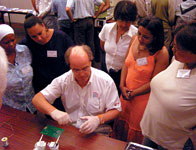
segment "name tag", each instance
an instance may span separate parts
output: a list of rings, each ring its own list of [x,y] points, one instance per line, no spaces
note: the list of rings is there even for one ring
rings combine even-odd
[[[140,58],[136,60],[138,66],[143,66],[148,64],[147,59],[146,57],[142,57],[144,58]]]
[[[183,78],[187,79],[191,77],[190,76],[191,70],[189,69],[178,69],[177,74],[177,76],[175,77],[179,78]]]
[[[26,67],[22,68],[22,70],[21,70],[23,75],[27,74],[31,71],[31,67],[29,66],[24,66]]]
[[[54,50],[49,51],[48,49],[47,53],[47,57],[57,57],[57,52],[58,51]]]

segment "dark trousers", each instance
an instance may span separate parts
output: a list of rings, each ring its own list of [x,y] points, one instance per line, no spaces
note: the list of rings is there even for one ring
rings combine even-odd
[[[119,97],[121,93],[120,87],[119,89],[120,83],[121,70],[120,70],[116,72],[115,70],[111,69],[109,71],[109,75],[111,76],[115,83],[118,91]]]
[[[94,30],[94,41],[95,51],[94,58],[95,62],[100,62],[101,60],[102,54],[101,56],[102,52],[100,45],[100,40],[98,36],[102,28],[98,27],[95,27]]]
[[[120,85],[121,70],[120,70],[116,72],[115,70],[111,69],[108,71],[107,72],[107,68],[105,62],[105,54],[104,52],[102,59],[103,57],[101,64],[101,70],[103,70],[105,72],[110,75],[110,76],[114,81],[116,85],[118,91],[119,97],[121,95],[121,91],[119,87]]]
[[[75,43],[79,45],[84,44],[88,45],[91,49],[94,55],[94,26],[93,19],[92,17],[88,17],[83,19],[78,19],[74,24],[74,37]]]
[[[73,25],[70,20],[58,20],[58,29],[64,32],[70,36],[73,41],[74,41],[74,32]]]

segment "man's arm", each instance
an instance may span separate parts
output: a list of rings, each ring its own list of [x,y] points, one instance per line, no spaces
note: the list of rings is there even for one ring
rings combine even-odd
[[[33,105],[37,108],[36,109],[45,114],[50,115],[52,111],[54,111],[56,108],[49,103],[40,91],[39,93],[38,93],[33,97],[32,101]]]
[[[105,51],[104,47],[105,43],[105,42],[100,39],[100,46],[103,51]]]
[[[175,25],[175,13],[176,15],[175,11],[176,1],[174,0],[169,0],[168,3],[168,15],[169,19],[168,17],[169,25],[171,26]]]
[[[97,18],[102,11],[105,5],[105,3],[103,1],[102,3],[99,7],[99,8],[94,17],[95,18]]]
[[[105,3],[104,7],[103,8],[101,13],[105,12],[106,10],[110,8],[110,0],[106,0]]]
[[[107,122],[111,120],[114,120],[119,114],[120,113],[117,109],[113,109],[111,110],[110,110],[102,114],[98,115],[99,121],[100,119],[100,124],[105,124],[103,123]]]
[[[76,22],[75,21],[72,14],[71,9],[70,7],[66,7],[65,10],[68,16],[72,22]]]
[[[39,13],[38,9],[36,7],[35,1],[37,0],[31,0],[32,4],[33,7],[36,12]]]
[[[61,125],[67,124],[72,122],[70,118],[68,113],[58,110],[48,102],[41,92],[37,93],[39,94],[36,94],[32,100],[33,105],[37,108],[36,109],[45,114],[48,114],[49,115]]]

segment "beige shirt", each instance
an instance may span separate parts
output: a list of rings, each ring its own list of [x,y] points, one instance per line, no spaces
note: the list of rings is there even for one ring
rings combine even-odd
[[[183,78],[176,78],[178,70],[183,68],[184,64],[178,61],[174,60],[170,66],[165,70],[161,72],[151,80],[151,91],[149,101],[146,108],[140,125],[142,130],[143,135],[148,137],[156,143],[161,146],[170,150],[182,150],[186,141],[190,137],[196,147],[196,139],[192,138],[196,135],[196,129],[192,130],[192,129],[196,124],[196,68],[191,71],[190,78],[187,79]]]

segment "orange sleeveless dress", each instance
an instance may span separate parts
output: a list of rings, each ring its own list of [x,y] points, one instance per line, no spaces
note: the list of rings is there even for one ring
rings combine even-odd
[[[117,120],[115,120],[113,132],[112,136],[117,139],[125,141],[130,142],[130,141],[138,143],[142,143],[143,139],[143,137],[140,126],[140,122],[142,118],[144,111],[148,101],[149,95],[149,93],[146,94],[138,96],[135,96],[132,100],[128,101],[124,100],[122,96],[120,98],[122,106],[122,110]],[[134,90],[147,83],[151,81],[152,75],[155,65],[155,58],[156,52],[154,55],[150,56],[147,57],[147,64],[142,66],[138,66],[136,60],[134,59],[132,46],[131,46],[127,57],[125,61],[125,65],[126,65],[128,69],[126,81],[126,85],[130,90]],[[137,44],[139,38],[135,38],[132,45]]]

